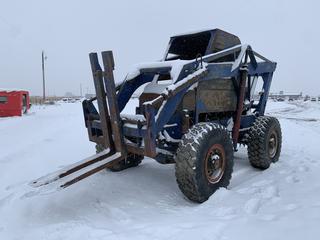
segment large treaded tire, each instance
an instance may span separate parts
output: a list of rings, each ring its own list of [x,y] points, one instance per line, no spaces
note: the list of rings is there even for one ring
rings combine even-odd
[[[279,160],[282,144],[282,134],[280,124],[276,118],[267,116],[259,116],[255,121],[253,125],[250,129],[248,139],[248,155],[250,163],[253,167],[258,168],[263,170],[269,168],[271,163],[273,163]],[[274,138],[275,135],[276,141],[275,146],[270,145],[270,141]],[[271,151],[274,147],[277,149]]]
[[[134,154],[130,154],[127,158],[127,159],[121,161],[114,165],[107,168],[109,170],[113,172],[117,172],[122,171],[128,168],[135,167],[137,167],[142,161],[144,157],[144,156]],[[104,150],[104,148],[100,145],[97,144],[96,147],[96,153],[98,153]]]
[[[232,175],[233,167],[233,156],[234,152],[231,138],[226,128],[221,125],[214,123],[198,123],[191,128],[182,138],[182,140],[177,150],[175,172],[177,182],[180,189],[185,196],[192,201],[200,203],[205,201],[219,188],[228,186]],[[224,169],[221,173],[221,177],[216,182],[211,183],[206,172],[207,157],[210,150],[216,145],[223,149],[224,155]]]

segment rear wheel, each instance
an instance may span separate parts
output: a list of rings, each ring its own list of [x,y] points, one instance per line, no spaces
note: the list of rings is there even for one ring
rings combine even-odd
[[[248,152],[249,160],[252,166],[261,169],[265,169],[269,168],[270,164],[279,160],[282,144],[282,134],[280,124],[276,118],[272,117],[264,116],[259,116],[255,121],[249,132],[248,145]]]
[[[135,167],[139,165],[142,161],[144,157],[144,156],[133,154],[129,154],[127,158],[117,163],[112,166],[108,167],[107,169],[113,172],[116,172],[124,170],[128,168]],[[104,150],[104,148],[100,145],[97,144],[96,147],[96,152],[98,153]]]
[[[233,169],[233,145],[229,134],[226,128],[221,125],[213,123],[199,123],[192,127],[183,137],[177,151],[176,160],[176,178],[179,187],[186,197],[193,201],[200,203],[206,201],[219,187],[227,187],[230,181]]]

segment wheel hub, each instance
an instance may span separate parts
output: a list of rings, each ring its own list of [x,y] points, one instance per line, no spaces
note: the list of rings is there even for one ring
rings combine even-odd
[[[269,153],[269,157],[272,158],[274,158],[277,152],[278,148],[278,139],[277,135],[275,131],[271,132],[268,144]]]
[[[208,181],[213,184],[219,182],[223,175],[225,168],[225,152],[223,147],[219,144],[214,144],[209,150],[206,156],[205,163],[205,173]]]

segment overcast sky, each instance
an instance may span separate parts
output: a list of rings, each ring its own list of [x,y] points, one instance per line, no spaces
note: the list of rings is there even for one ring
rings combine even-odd
[[[79,93],[80,84],[82,84],[84,93],[94,91],[88,57],[89,52],[94,51],[113,50],[115,58],[117,79],[123,79],[128,69],[135,63],[150,61],[161,59],[165,50],[170,36],[178,33],[200,29],[219,28],[238,35],[243,43],[248,43],[257,51],[278,63],[272,87],[272,91],[303,92],[314,95],[320,95],[319,59],[320,27],[320,1],[276,0],[260,1],[256,0],[234,1],[197,0],[193,1],[181,0],[176,1],[172,0],[116,0],[112,1],[102,0],[56,0],[52,1],[40,0],[14,0],[6,1],[2,0],[0,11],[0,88],[21,88],[30,90],[32,95],[41,95],[42,87],[41,64],[41,51],[45,50],[48,57],[46,63],[47,89],[48,95],[63,95],[67,92]]]

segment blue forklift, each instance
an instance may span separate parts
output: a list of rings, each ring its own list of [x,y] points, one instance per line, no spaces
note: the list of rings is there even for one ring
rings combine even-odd
[[[242,44],[237,36],[218,29],[183,34],[171,37],[166,53],[161,61],[136,65],[135,69],[129,73],[123,81],[115,84],[113,73],[115,65],[112,51],[101,52],[102,68],[99,62],[97,53],[89,53],[96,97],[82,101],[85,125],[88,131],[89,140],[96,143],[96,154],[75,164],[66,167],[32,182],[34,188],[53,186],[55,190],[65,188],[103,169],[118,171],[138,166],[145,157],[152,158],[162,164],[175,164],[175,174],[178,185],[184,195],[192,201],[201,203],[205,201],[220,187],[227,187],[231,179],[234,162],[234,154],[240,144],[247,145],[249,161],[254,168],[266,169],[279,159],[282,141],[282,135],[279,122],[276,118],[264,115],[272,79],[276,64],[253,50],[251,46]],[[123,110],[133,96],[139,99],[134,115],[124,114]],[[262,85],[261,89],[256,89],[257,85]]]

